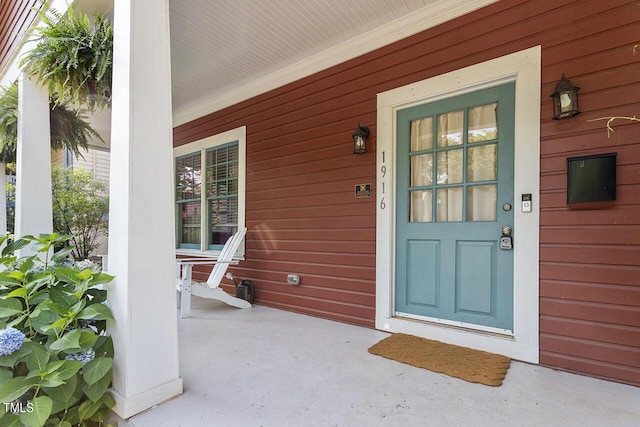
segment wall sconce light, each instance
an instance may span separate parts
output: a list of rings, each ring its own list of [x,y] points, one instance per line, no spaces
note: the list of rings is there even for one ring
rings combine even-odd
[[[553,99],[554,114],[553,119],[558,120],[565,118],[574,116],[580,113],[578,105],[578,92],[580,88],[573,85],[568,79],[567,80],[563,72],[560,82],[556,86],[554,92],[550,95]]]
[[[368,127],[362,126],[358,122],[358,127],[352,135],[353,142],[354,146],[353,154],[363,154],[367,152],[366,141],[369,135],[370,135],[370,131]]]

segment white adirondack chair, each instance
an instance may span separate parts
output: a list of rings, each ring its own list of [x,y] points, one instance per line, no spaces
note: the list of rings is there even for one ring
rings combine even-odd
[[[237,308],[249,308],[253,305],[247,301],[229,294],[219,287],[221,281],[230,264],[236,264],[239,262],[233,259],[246,233],[246,228],[243,228],[228,239],[216,260],[199,258],[181,258],[177,259],[177,290],[181,293],[180,298],[181,318],[185,318],[190,316],[191,301],[191,295],[212,299],[217,299]],[[198,282],[192,280],[192,269],[194,265],[213,265],[213,268],[206,282],[202,283]]]

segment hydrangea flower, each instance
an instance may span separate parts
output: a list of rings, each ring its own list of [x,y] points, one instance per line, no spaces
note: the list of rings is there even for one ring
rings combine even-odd
[[[41,273],[46,271],[44,264],[40,263],[37,264],[35,264],[30,270],[30,271],[35,272],[39,272]]]
[[[76,263],[72,260],[70,259],[66,259],[58,263],[65,267],[73,268],[75,264]]]
[[[95,358],[95,352],[94,350],[90,348],[81,352],[69,354],[64,358],[67,360],[72,360],[81,362],[85,364],[91,361]]]
[[[20,331],[12,327],[8,327],[10,328],[0,330],[0,355],[9,355],[20,349],[25,339],[25,335]]]
[[[94,270],[97,265],[91,261],[87,259],[79,261],[76,262],[76,267],[81,271],[88,269]]]

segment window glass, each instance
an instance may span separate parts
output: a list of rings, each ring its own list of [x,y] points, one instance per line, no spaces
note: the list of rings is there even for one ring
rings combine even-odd
[[[411,121],[410,137],[411,149],[409,154],[410,182],[410,203],[409,210],[410,222],[455,222],[496,221],[497,215],[498,145],[497,114],[498,102],[438,114]]]
[[[472,186],[467,189],[467,221],[496,221],[497,215],[496,209],[497,203],[497,189],[495,184],[490,185]]]
[[[497,103],[490,104],[469,108],[468,112],[469,116],[468,135],[468,139],[470,143],[483,141],[494,140],[498,138],[497,117]]]
[[[245,226],[245,161],[246,127],[239,127],[226,132],[180,146],[174,148],[175,162],[176,241],[178,250],[183,249],[205,252],[221,250],[229,237]],[[244,245],[240,246],[238,256],[244,256]]]
[[[496,180],[497,178],[497,144],[492,143],[487,145],[475,146],[469,149],[468,172],[468,182],[474,182]]]
[[[446,147],[459,145],[463,144],[464,113],[464,110],[438,115],[438,147]]]
[[[424,155],[419,155],[411,157],[411,187],[423,186],[432,184],[433,176],[433,154],[426,154]]]
[[[427,190],[425,191],[411,191],[411,199],[410,222],[433,222],[432,209],[432,190]]]
[[[422,119],[411,121],[411,151],[413,152],[431,149],[433,148],[433,117],[428,117]]]
[[[453,149],[455,150],[440,151],[437,156],[437,184],[455,184],[463,182],[463,149]]]
[[[463,187],[452,187],[450,188],[442,188],[437,190],[437,222],[461,222],[463,219],[462,211],[463,212]]]
[[[237,142],[218,148],[207,149],[207,186],[208,212],[209,248],[214,250],[216,246],[223,245],[227,239],[237,231],[238,226],[238,148]]]
[[[199,248],[200,244],[201,220],[201,154],[197,152],[176,159],[176,200],[178,204],[179,231],[177,239],[180,247]]]
[[[177,200],[192,200],[200,198],[201,190],[201,157],[200,153],[196,153],[189,155],[176,159],[176,186],[177,190],[176,195]]]
[[[201,220],[201,204],[199,200],[198,202],[188,202],[179,204],[179,214],[181,222],[180,239],[179,243],[185,247],[200,248]]]

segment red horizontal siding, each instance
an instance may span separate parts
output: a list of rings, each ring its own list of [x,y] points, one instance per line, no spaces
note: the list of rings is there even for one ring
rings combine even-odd
[[[475,12],[246,101],[174,128],[174,142],[180,145],[237,127],[247,125],[247,260],[239,265],[238,275],[252,279],[256,285],[256,297],[261,304],[373,327],[375,312],[375,199],[354,199],[354,185],[375,182],[376,94],[381,92],[534,46],[542,45],[541,193],[539,203],[541,208],[540,287],[541,363],[640,385],[638,359],[640,324],[639,312],[640,232],[640,125],[616,120],[614,133],[608,138],[604,121],[588,121],[603,116],[640,114],[640,60],[631,49],[639,40],[640,6],[627,0],[593,1],[563,0],[503,0]],[[595,206],[568,207],[566,201],[566,157],[617,151],[618,155],[618,200]],[[582,114],[570,120],[552,121],[550,95],[563,72],[579,87]],[[349,137],[358,122],[371,127],[370,154],[353,156]],[[301,286],[286,285],[286,273],[301,274]]]
[[[588,245],[592,244],[607,245],[616,245],[622,242],[640,242],[640,228],[635,224],[630,225],[610,224],[606,225],[584,225],[577,227],[567,229],[562,226],[546,226],[540,233],[541,240],[548,244],[565,244],[568,242],[579,245]],[[562,230],[561,234],[556,230]]]
[[[630,347],[627,345],[620,345],[597,341],[591,338],[587,339],[581,339],[542,333],[540,339],[540,345],[541,351],[557,354],[570,354],[574,353],[579,354],[580,358],[587,360],[594,365],[597,361],[613,365],[617,365],[637,370],[640,368],[640,349]]]
[[[636,385],[640,383],[640,371],[636,368],[600,360],[591,360],[581,355],[577,356],[571,355],[576,351],[567,351],[560,353],[554,353],[550,351],[544,351],[545,361],[547,365],[582,374],[585,374],[610,380],[613,379],[623,379],[624,382]]]
[[[13,0],[9,1],[4,1],[0,2],[0,70],[7,66],[12,56],[26,35],[26,31],[35,18],[36,14],[33,8],[39,6],[40,2],[37,0]]]
[[[554,330],[556,335],[561,337],[595,341],[625,346],[630,342],[638,342],[640,339],[640,332],[637,328],[621,325],[616,325],[600,322],[587,321],[578,319],[568,319],[565,317],[559,317],[543,315],[540,321],[541,327],[545,330]],[[632,360],[631,364],[637,367],[640,360]]]
[[[579,301],[612,304],[620,304],[621,301],[626,302],[625,306],[636,307],[640,304],[640,287],[633,285],[624,285],[601,283],[587,283],[579,281],[569,281],[549,280],[543,279],[540,283],[540,294],[542,299],[546,298],[563,301]]]
[[[540,255],[540,260],[551,262],[584,263],[589,264],[596,263],[600,263],[608,265],[623,265],[636,266],[638,255],[638,248],[633,247],[633,245],[623,245],[625,246],[611,245],[607,246],[603,245],[569,245],[558,243],[559,244],[546,245],[541,248]]]
[[[557,45],[543,49],[543,83],[550,76],[547,88],[543,88],[543,117],[550,117],[551,105],[548,96],[562,71],[580,88],[580,106],[583,114],[570,120],[555,121],[543,118],[541,125],[541,166],[540,331],[540,363],[602,377],[612,378],[638,385],[640,381],[640,261],[638,254],[640,250],[640,127],[622,120],[613,121],[615,131],[607,136],[606,121],[591,120],[607,116],[632,116],[640,112],[640,64],[631,49],[638,40],[637,30],[640,13],[638,6],[627,2],[599,2],[603,9],[593,16],[586,16],[578,26],[569,25]],[[568,206],[566,199],[567,183],[566,158],[597,153],[617,152],[617,201],[586,205]],[[589,2],[581,2],[586,7],[593,7]]]
[[[633,327],[640,324],[640,308],[629,305],[622,305],[618,302],[613,303],[587,302],[580,299],[573,300],[548,298],[542,297],[541,304],[540,316],[546,315],[571,319],[588,320],[597,323],[604,323],[628,326]]]

